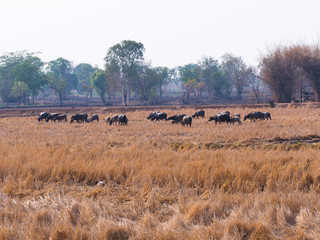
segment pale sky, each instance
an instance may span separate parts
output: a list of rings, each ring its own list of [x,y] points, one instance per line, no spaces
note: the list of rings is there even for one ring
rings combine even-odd
[[[109,48],[123,40],[132,40],[143,43],[146,49],[145,56],[155,66],[162,66],[173,67],[190,63],[197,63],[202,57],[210,56],[218,60],[224,53],[230,53],[243,58],[246,63],[257,66],[259,56],[277,44],[288,45],[297,43],[318,44],[320,37],[320,0],[314,0],[182,0],[50,0],[0,0],[0,55],[10,51],[26,50],[36,52],[41,52],[40,56],[43,61],[49,61],[62,57],[72,61],[75,65],[81,63],[89,63],[104,68],[104,58]]]

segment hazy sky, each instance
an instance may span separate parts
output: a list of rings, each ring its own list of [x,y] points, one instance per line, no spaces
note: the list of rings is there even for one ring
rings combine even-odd
[[[310,44],[319,43],[320,25],[320,0],[314,0],[193,0],[90,0],[0,0],[0,54],[13,51],[22,50],[41,52],[40,57],[45,61],[53,60],[59,57],[63,57],[77,64],[83,62],[103,67],[105,56],[109,47],[124,40],[133,40],[143,43],[146,49],[145,57],[152,62],[152,66],[164,66],[173,67],[190,63],[196,63],[204,56],[211,56],[218,59],[227,52],[242,57],[249,64],[256,65],[258,57],[266,51],[267,47],[272,47],[276,44],[306,43]]]

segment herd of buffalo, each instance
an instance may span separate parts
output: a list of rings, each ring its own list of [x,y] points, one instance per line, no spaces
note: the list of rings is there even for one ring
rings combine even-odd
[[[192,117],[185,114],[179,114],[168,117],[166,113],[157,111],[150,113],[147,119],[153,121],[159,121],[161,120],[170,121],[174,124],[180,124],[191,127],[193,118],[205,117],[205,110],[200,110],[195,112],[195,113]],[[241,118],[240,114],[231,115],[229,111],[224,111],[212,116],[210,116],[208,121],[214,121],[216,125],[218,123],[220,124],[224,122],[232,124],[236,123],[241,124]],[[67,121],[67,114],[51,113],[43,112],[39,114],[38,120],[39,122],[43,120],[47,121]],[[271,120],[271,113],[267,112],[254,111],[244,116],[243,122],[250,118],[250,121],[263,120]],[[71,117],[70,123],[77,122],[88,122],[99,121],[99,115],[93,115],[89,117],[87,113],[79,113],[81,114],[76,114]],[[105,122],[109,124],[127,125],[128,119],[125,114],[118,114],[111,117],[106,117]]]

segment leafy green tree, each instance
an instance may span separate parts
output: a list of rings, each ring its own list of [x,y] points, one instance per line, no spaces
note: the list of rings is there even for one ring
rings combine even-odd
[[[156,92],[155,90],[157,83],[156,79],[157,77],[157,73],[155,69],[150,66],[150,64],[145,64],[141,66],[140,65],[138,71],[138,75],[133,79],[132,84],[133,87],[136,92],[141,96],[142,100],[146,101],[147,102],[154,96]]]
[[[13,86],[14,82],[9,79],[2,76],[0,76],[0,91],[1,97],[3,102],[6,102],[7,108],[9,103],[11,96],[11,90]]]
[[[106,64],[106,69],[112,70],[112,75],[117,78],[118,86],[122,93],[124,105],[127,106],[128,98],[128,94],[129,88],[134,78],[137,77],[138,66],[143,62],[144,58],[144,53],[145,49],[142,43],[137,42],[129,40],[126,40],[113,46],[109,49],[105,58]]]
[[[78,86],[77,88],[78,92],[82,93],[85,92],[85,94],[87,90],[90,90],[90,88],[87,88],[90,84],[92,74],[96,71],[96,67],[95,69],[92,65],[85,63],[80,63],[74,68],[74,72],[77,76],[78,82]],[[93,88],[92,87],[90,93],[90,98],[92,98],[92,92]],[[85,89],[84,87],[85,85]]]
[[[183,66],[182,66],[177,69],[179,69],[180,79],[185,83],[187,83],[188,80],[192,80],[199,81],[200,79],[200,68],[198,64],[188,64]]]
[[[183,98],[183,102],[186,104],[190,103],[189,102],[189,98],[191,93],[194,92],[195,94],[196,86],[199,84],[200,80],[200,68],[198,64],[189,64],[182,66],[178,67],[179,75],[180,75],[180,79],[184,84],[185,94],[184,92]]]
[[[108,86],[105,72],[103,70],[99,69],[97,69],[95,73],[91,76],[91,82],[92,86],[93,86],[100,97],[104,105],[105,103],[106,105],[105,98],[105,94],[108,90]]]
[[[35,97],[38,93],[42,86],[46,85],[46,77],[43,71],[42,70],[44,64],[43,63],[38,57],[31,57],[27,59],[27,60],[20,64],[14,67],[13,71],[15,78],[15,82],[23,82],[27,84],[32,96],[33,103],[34,103],[34,99]]]
[[[20,101],[21,106],[23,102],[27,95],[29,91],[29,88],[27,84],[21,81],[16,81],[18,82],[15,82],[13,87],[11,93],[14,97],[17,97]]]
[[[227,78],[225,73],[224,72],[221,68],[217,60],[216,60],[211,57],[206,57],[208,58],[203,58],[200,63],[200,76],[201,80],[204,84],[204,87],[207,91],[211,99],[215,94],[217,97],[221,97],[228,94],[230,90],[230,85]]]
[[[66,82],[63,78],[58,75],[57,75],[52,72],[48,72],[47,75],[48,82],[48,86],[54,90],[57,94],[59,98],[60,105],[62,105],[63,95],[64,91],[66,87]]]
[[[0,92],[2,100],[7,103],[7,107],[9,102],[13,97],[11,93],[11,90],[14,85],[14,82],[15,78],[13,69],[18,65],[21,64],[27,59],[34,57],[35,53],[30,53],[26,51],[19,51],[15,52],[10,52],[0,56]]]
[[[56,60],[50,61],[48,64],[47,68],[48,72],[47,74],[49,87],[56,91],[59,97],[60,105],[62,105],[62,100],[66,98],[66,96],[72,89],[76,89],[77,85],[77,78],[76,74],[73,73],[73,68],[71,62],[63,58],[59,58]]]

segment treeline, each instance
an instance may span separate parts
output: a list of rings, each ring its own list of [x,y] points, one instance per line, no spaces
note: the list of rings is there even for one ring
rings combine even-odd
[[[282,102],[289,102],[294,99],[297,93],[301,93],[308,87],[314,89],[319,97],[320,91],[320,52],[317,46],[306,46],[298,45],[287,47],[277,47],[260,58],[260,63],[258,68],[246,64],[241,57],[225,53],[220,62],[212,57],[205,57],[195,64],[189,64],[171,69],[167,67],[153,67],[144,57],[145,48],[142,43],[126,40],[109,48],[105,58],[105,69],[100,69],[84,62],[73,67],[72,61],[61,58],[45,63],[35,54],[26,51],[7,53],[0,57],[0,95],[4,103],[32,104],[39,94],[47,96],[54,95],[58,96],[60,105],[75,91],[79,94],[86,96],[86,102],[95,93],[99,95],[103,104],[107,104],[115,98],[121,96],[123,104],[127,106],[130,95],[136,95],[144,104],[151,104],[156,97],[161,103],[165,86],[174,83],[182,86],[184,104],[188,104],[191,96],[208,99],[212,103],[215,99],[228,98],[235,94],[237,99],[241,100],[244,92],[252,97],[259,103],[261,95],[261,86],[268,86],[271,90],[275,101]]]

